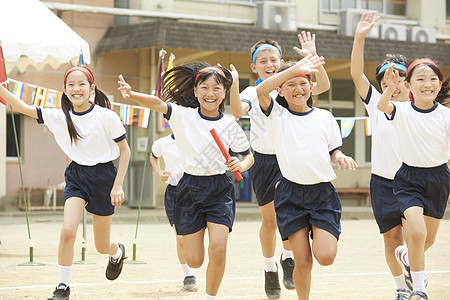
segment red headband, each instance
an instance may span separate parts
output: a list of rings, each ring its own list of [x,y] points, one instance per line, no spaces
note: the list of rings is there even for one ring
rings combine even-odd
[[[297,77],[301,77],[306,78],[309,82],[311,86],[312,84],[312,83],[310,79],[307,75],[301,74],[294,76],[291,78]],[[279,85],[280,89],[281,87],[287,80],[285,81]]]
[[[94,79],[92,74],[89,70],[84,67],[80,66],[74,66],[70,68],[65,72],[64,79],[64,86],[66,82],[66,79],[69,73],[76,70],[81,71],[86,74],[89,79],[92,85],[94,83]]]
[[[413,68],[419,64],[421,64],[425,63],[433,65],[437,67],[437,66],[432,60],[428,59],[420,59],[413,61],[408,67],[406,72],[406,76],[408,76],[408,75]]]
[[[211,70],[213,70],[215,71],[225,78],[226,78],[225,74],[224,73],[220,68],[213,66],[209,66],[204,68],[200,70],[199,70],[195,78],[195,82],[197,82],[197,80],[201,73]]]

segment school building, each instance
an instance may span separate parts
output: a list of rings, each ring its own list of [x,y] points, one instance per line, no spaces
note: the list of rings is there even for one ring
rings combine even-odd
[[[250,47],[263,37],[277,40],[282,47],[284,60],[299,58],[292,48],[299,45],[297,34],[303,30],[315,33],[317,50],[326,60],[325,68],[331,81],[331,90],[315,98],[315,105],[331,111],[335,117],[365,117],[366,111],[350,77],[350,56],[353,40],[353,32],[362,12],[375,9],[382,18],[367,39],[365,49],[365,75],[375,84],[375,69],[387,53],[400,53],[411,59],[427,56],[436,60],[446,76],[450,76],[450,0],[315,0],[265,1],[241,0],[109,0],[87,1],[83,0],[42,0],[44,4],[89,43],[91,50],[91,67],[98,87],[111,97],[112,102],[134,105],[138,103],[123,100],[118,90],[117,77],[121,73],[136,91],[151,93],[156,87],[159,51],[163,48],[167,53],[164,59],[165,67],[172,52],[175,56],[175,65],[191,61],[203,61],[228,67],[232,62],[239,72],[241,89],[256,82],[257,77],[250,69]],[[43,126],[38,126],[35,120],[15,114],[14,118],[18,133],[19,148],[21,152],[23,181],[28,193],[35,198],[32,207],[52,206],[52,192],[57,191],[56,205],[60,205],[61,190],[57,186],[64,181],[64,170],[70,161],[57,146],[51,133]],[[142,183],[144,183],[142,207],[162,206],[165,185],[154,176],[149,160],[144,169],[147,137],[151,141],[169,134],[171,130],[162,128],[160,114],[152,114],[150,129],[139,127],[137,123],[139,109],[135,108],[134,125],[126,125],[132,155],[125,186],[127,204],[134,207],[138,206]],[[0,151],[0,210],[17,209],[18,198],[21,193],[21,182],[10,112],[0,107],[2,126],[6,126],[6,151]],[[363,187],[369,184],[371,162],[371,136],[366,136],[364,120],[357,119],[350,135],[343,139],[343,152],[355,158],[360,168],[353,172],[337,171],[336,187]],[[14,69],[7,75],[15,80],[61,91],[63,74],[69,64],[55,70],[48,66],[40,71],[30,68],[24,72]],[[248,129],[249,120],[244,118],[239,121],[244,128]],[[119,105],[113,107],[118,111]]]

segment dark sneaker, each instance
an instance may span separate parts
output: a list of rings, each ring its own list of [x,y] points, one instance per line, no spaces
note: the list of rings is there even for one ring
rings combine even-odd
[[[428,297],[426,293],[424,292],[419,291],[415,291],[413,292],[412,292],[409,298],[409,300],[428,300]]]
[[[186,276],[183,281],[183,290],[186,291],[191,292],[195,292],[197,291],[196,278],[194,275],[188,275],[190,276]]]
[[[110,255],[108,265],[106,269],[106,278],[109,280],[115,280],[120,274],[122,270],[123,265],[123,261],[127,258],[125,255],[125,247],[122,243],[118,243],[118,248],[119,246],[122,251],[122,255],[120,259],[116,260],[112,259]]]
[[[410,291],[405,289],[397,289],[395,295],[395,299],[393,300],[409,300],[410,295]]]
[[[266,296],[270,299],[276,299],[280,298],[281,290],[279,282],[278,271],[274,272],[269,272],[265,271],[265,288]]]
[[[70,287],[62,283],[60,283],[56,288],[54,292],[52,297],[47,299],[48,300],[69,300],[70,291]]]
[[[413,290],[413,284],[411,275],[410,270],[410,266],[406,263],[405,258],[406,255],[408,250],[407,247],[403,246],[398,246],[395,250],[395,256],[402,269],[404,282],[408,289],[411,291]]]
[[[283,272],[283,284],[286,289],[290,290],[294,290],[295,286],[293,280],[293,272],[295,265],[294,261],[292,258],[288,258],[284,260],[283,261],[281,256],[280,258],[280,262]]]

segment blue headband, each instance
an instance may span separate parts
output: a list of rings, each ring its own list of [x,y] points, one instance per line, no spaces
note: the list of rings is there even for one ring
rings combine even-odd
[[[401,70],[405,72],[407,71],[407,67],[401,64],[395,63],[390,63],[383,65],[379,70],[377,74],[377,75],[381,73],[387,69],[392,65],[394,65],[394,68]]]
[[[274,46],[269,44],[263,44],[257,48],[253,54],[252,58],[253,62],[254,63],[255,63],[256,57],[259,52],[264,49],[270,49],[276,51],[280,58],[281,58],[281,54],[279,50]]]

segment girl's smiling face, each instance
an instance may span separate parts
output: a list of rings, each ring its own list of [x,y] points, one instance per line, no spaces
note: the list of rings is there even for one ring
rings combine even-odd
[[[89,98],[91,94],[95,91],[95,86],[90,84],[87,77],[83,72],[78,70],[74,70],[67,75],[66,82],[64,89],[64,92],[72,103],[74,111],[79,112],[84,112],[90,108]]]
[[[224,86],[221,83],[217,82],[214,76],[209,76],[207,79],[201,82],[196,86],[194,88],[194,94],[198,100],[200,105],[201,112],[204,116],[211,117],[217,117],[219,114],[219,107],[223,100],[225,99],[226,93]]]
[[[420,104],[421,103],[432,103],[435,99],[441,89],[442,83],[439,79],[438,75],[427,65],[417,65],[413,70],[410,79],[410,81],[406,83],[409,87],[414,97],[414,101]]]
[[[278,94],[286,99],[287,102],[290,109],[297,112],[305,112],[310,110],[307,104],[307,102],[311,95],[311,85],[308,79],[304,77],[294,77],[282,83],[282,86],[277,88]]]

